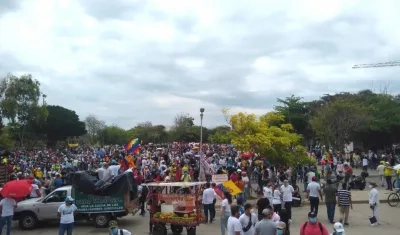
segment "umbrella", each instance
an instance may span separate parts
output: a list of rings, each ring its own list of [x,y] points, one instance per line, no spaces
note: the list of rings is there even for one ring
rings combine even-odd
[[[101,151],[96,151],[95,154],[100,156],[103,157],[105,156],[105,153]]]
[[[253,155],[249,152],[245,152],[242,154],[242,158],[247,159],[251,157]]]
[[[23,180],[14,180],[5,184],[0,193],[1,193],[3,197],[21,198],[27,195],[31,192],[32,187],[27,181]]]
[[[400,169],[400,164],[397,165],[392,168],[397,171],[398,170]]]

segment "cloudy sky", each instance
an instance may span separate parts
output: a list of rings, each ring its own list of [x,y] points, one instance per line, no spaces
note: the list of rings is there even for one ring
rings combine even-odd
[[[207,0],[58,0],[0,0],[0,76],[9,73],[30,73],[41,82],[48,104],[57,104],[76,111],[82,119],[93,113],[109,124],[116,124],[127,129],[142,121],[151,121],[155,124],[171,125],[174,116],[178,113],[190,113],[199,124],[199,108],[205,107],[204,123],[207,127],[225,123],[220,108],[230,108],[232,112],[244,111],[260,114],[272,109],[278,97],[283,98],[293,94],[311,100],[324,94],[369,88],[378,91],[385,84],[390,84],[389,91],[393,93],[400,92],[399,67],[379,68],[352,70],[353,64],[382,62],[400,59],[399,0],[326,1],[316,0],[273,1]]]

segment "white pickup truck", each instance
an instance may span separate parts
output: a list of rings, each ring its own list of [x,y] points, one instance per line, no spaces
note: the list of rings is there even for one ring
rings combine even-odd
[[[18,205],[14,213],[13,220],[18,220],[21,229],[30,230],[36,228],[36,227],[40,221],[56,221],[60,219],[57,215],[57,211],[60,205],[63,204],[66,197],[70,196],[75,199],[74,203],[78,209],[78,213],[75,217],[75,220],[94,220],[96,227],[107,227],[110,220],[128,215],[130,213],[134,214],[138,211],[137,200],[130,200],[130,195],[128,193],[112,196],[103,196],[83,194],[71,186],[65,186],[58,188],[45,197],[25,200],[18,203]]]

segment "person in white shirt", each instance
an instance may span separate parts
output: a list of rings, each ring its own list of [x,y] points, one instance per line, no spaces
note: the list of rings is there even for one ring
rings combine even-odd
[[[289,220],[293,219],[292,218],[292,202],[293,198],[294,188],[290,185],[289,184],[288,180],[284,180],[284,184],[282,185],[280,189],[283,195],[282,198],[286,212],[287,210]]]
[[[231,215],[231,207],[233,200],[232,202],[232,197],[230,193],[228,192],[224,192],[224,195],[225,199],[221,201],[221,219],[220,223],[221,235],[225,235],[225,230],[227,227],[227,223],[228,219]]]
[[[384,175],[384,173],[385,165],[383,161],[381,161],[377,168],[378,173],[379,175],[381,186],[383,187],[385,186],[384,182],[386,181]]]
[[[102,166],[101,164],[100,166],[96,171],[98,175],[98,177],[100,180],[104,178],[104,174],[105,170]]]
[[[272,183],[268,183],[268,185],[263,188],[263,193],[264,197],[268,199],[270,203],[271,204],[272,204],[273,196],[273,190],[271,184]]]
[[[369,185],[370,190],[369,197],[369,205],[372,210],[373,214],[373,215],[376,219],[376,222],[371,224],[371,226],[376,226],[380,224],[380,216],[379,207],[380,203],[379,198],[379,192],[377,189],[377,184],[373,182],[370,182]]]
[[[2,230],[3,232],[3,228],[6,223],[7,225],[7,230],[6,235],[10,235],[11,233],[12,222],[12,218],[14,214],[14,208],[17,208],[17,204],[15,200],[11,198],[7,198],[7,197],[0,201],[1,216],[0,225],[0,234]]]
[[[255,225],[258,221],[257,215],[253,213],[251,213],[252,206],[250,203],[246,203],[244,206],[244,208],[245,212],[239,218],[242,228],[242,235],[254,235],[254,227]]]
[[[316,182],[316,178],[315,175],[312,179],[312,181],[307,185],[307,189],[306,198],[308,198],[310,203],[310,212],[314,212],[317,216],[318,213],[319,203],[319,195],[320,197],[322,202],[323,200],[322,193],[320,184]]]
[[[115,177],[119,175],[119,172],[121,165],[119,165],[115,162],[113,162],[111,166],[108,167],[110,168],[112,175],[112,177]]]
[[[273,198],[272,202],[273,208],[275,212],[279,213],[282,207],[281,192],[279,186],[275,187],[275,188],[273,192]]]
[[[103,181],[106,182],[112,179],[113,177],[112,171],[111,168],[110,168],[108,163],[104,163],[103,165],[104,171],[103,178],[101,178],[99,179]]]
[[[213,220],[215,218],[214,209],[214,199],[216,199],[216,194],[213,188],[211,188],[211,185],[208,181],[206,184],[206,188],[203,192],[202,198],[202,202],[204,207],[205,220],[207,224],[208,220],[210,224]],[[209,213],[211,215],[208,217]]]
[[[31,198],[36,198],[41,197],[41,193],[39,187],[34,180],[34,183],[31,184],[32,188],[29,196]]]
[[[230,211],[231,209],[231,215],[228,219],[227,226],[227,235],[241,235],[242,231],[242,227],[241,223],[238,218],[239,218],[239,207],[236,205],[232,205]]]
[[[67,231],[67,235],[71,235],[73,230],[74,221],[74,217],[77,213],[77,208],[73,203],[74,199],[70,196],[65,199],[65,203],[61,205],[58,209],[57,215],[60,217],[60,220],[59,235],[64,235]]]
[[[130,233],[129,231],[124,229],[120,229],[119,230],[117,221],[113,220],[111,221],[110,221],[109,225],[110,233],[108,234],[113,235],[131,235],[131,231]]]

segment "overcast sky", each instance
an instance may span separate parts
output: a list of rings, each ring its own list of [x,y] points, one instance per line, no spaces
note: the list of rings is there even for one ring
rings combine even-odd
[[[30,73],[41,82],[48,104],[59,105],[76,111],[83,120],[88,114],[94,114],[107,123],[129,128],[140,122],[151,121],[155,124],[171,125],[174,116],[179,112],[190,113],[199,125],[199,108],[205,107],[204,124],[211,127],[225,122],[220,110],[225,107],[235,112],[244,111],[260,114],[272,109],[276,103],[276,99],[294,95],[310,100],[327,93],[365,89],[379,90],[385,84],[390,84],[389,91],[394,94],[400,92],[399,67],[377,68],[352,70],[353,64],[382,62],[400,59],[400,0],[325,1],[297,0],[292,1],[192,0],[175,1],[171,0],[64,0],[0,0],[0,74],[13,73]]]

